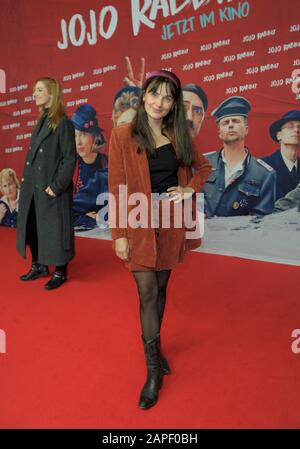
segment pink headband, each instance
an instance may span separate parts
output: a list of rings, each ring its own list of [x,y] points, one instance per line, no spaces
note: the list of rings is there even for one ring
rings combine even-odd
[[[143,88],[146,88],[152,78],[159,77],[167,78],[168,79],[173,82],[173,83],[179,91],[180,89],[181,91],[181,83],[178,77],[173,73],[169,71],[165,70],[156,70],[158,71],[153,71],[148,74],[143,84]]]

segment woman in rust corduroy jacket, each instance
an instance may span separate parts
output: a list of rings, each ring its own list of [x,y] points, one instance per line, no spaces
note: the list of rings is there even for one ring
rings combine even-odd
[[[195,194],[200,191],[211,171],[210,165],[206,158],[193,147],[187,128],[180,81],[175,74],[164,70],[149,73],[143,85],[137,114],[132,124],[126,124],[112,130],[109,151],[109,190],[114,198],[110,198],[110,225],[114,251],[131,271],[135,279],[139,293],[142,334],[147,366],[147,379],[140,396],[139,407],[145,410],[156,403],[164,374],[170,374],[170,367],[160,348],[160,330],[165,306],[167,284],[172,270],[183,257],[185,251],[199,246],[201,241],[198,234],[193,231],[193,238],[186,239],[186,224],[174,225],[174,220],[184,216],[180,207],[185,200],[192,202],[192,218],[195,222],[197,216]],[[163,218],[165,205],[170,205],[169,213],[170,225],[166,228]],[[153,220],[155,212],[158,223]],[[153,199],[159,195],[159,200]]]

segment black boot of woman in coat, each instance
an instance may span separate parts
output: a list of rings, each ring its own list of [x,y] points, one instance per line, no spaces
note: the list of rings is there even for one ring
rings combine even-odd
[[[68,264],[60,266],[56,266],[55,272],[54,273],[50,280],[45,284],[44,288],[47,290],[52,290],[57,288],[67,281],[67,268]]]
[[[41,277],[48,276],[49,274],[48,266],[40,264],[36,261],[32,261],[32,264],[30,270],[25,274],[20,276],[20,280],[25,281],[29,281],[37,279]]]

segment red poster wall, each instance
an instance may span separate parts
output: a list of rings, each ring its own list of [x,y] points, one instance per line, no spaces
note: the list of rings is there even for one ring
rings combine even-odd
[[[244,1],[230,0],[162,1],[128,0],[46,1],[41,4],[38,0],[3,0],[1,4],[1,67],[6,73],[6,94],[1,94],[0,118],[1,134],[1,166],[15,166],[20,172],[36,112],[35,106],[31,100],[32,84],[37,77],[47,75],[59,78],[67,90],[65,96],[70,115],[82,100],[92,103],[98,111],[102,126],[108,135],[112,124],[111,119],[112,101],[115,93],[122,85],[126,70],[124,60],[125,54],[130,57],[135,71],[139,71],[140,57],[146,57],[146,72],[156,68],[167,68],[178,73],[183,83],[193,82],[202,86],[209,97],[209,110],[198,141],[202,149],[206,150],[218,148],[219,143],[214,122],[209,116],[209,112],[221,101],[231,95],[243,95],[252,103],[252,108],[248,144],[254,154],[265,154],[274,150],[274,144],[269,138],[268,125],[285,111],[298,108],[300,84],[296,76],[300,74],[299,39],[300,25],[299,0],[290,0],[287,8],[286,2],[268,0]],[[167,33],[169,39],[163,40]]]
[[[0,68],[4,70],[6,77],[6,93],[1,93],[0,112],[1,143],[0,150],[0,168],[13,167],[20,178],[25,156],[37,111],[31,97],[33,81],[40,76],[50,76],[58,78],[63,84],[68,115],[71,115],[81,103],[90,103],[96,108],[100,122],[108,140],[112,124],[112,103],[116,91],[122,87],[126,69],[124,57],[129,55],[135,74],[139,72],[141,56],[146,59],[146,72],[158,68],[165,68],[176,72],[184,83],[196,83],[205,90],[209,101],[208,111],[197,142],[203,152],[220,149],[215,122],[210,113],[221,101],[232,95],[242,95],[250,101],[252,108],[249,119],[249,133],[246,143],[255,157],[272,153],[278,147],[269,135],[269,125],[290,109],[299,109],[300,87],[300,0],[292,0],[288,2],[269,0],[165,0],[47,0],[42,3],[38,0],[1,0],[1,15]]]

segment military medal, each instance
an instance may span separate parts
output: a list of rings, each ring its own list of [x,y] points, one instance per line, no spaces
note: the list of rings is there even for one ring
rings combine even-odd
[[[246,207],[248,204],[247,200],[243,199],[240,201],[240,207]]]

